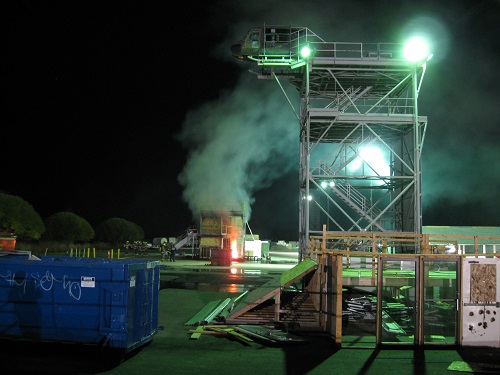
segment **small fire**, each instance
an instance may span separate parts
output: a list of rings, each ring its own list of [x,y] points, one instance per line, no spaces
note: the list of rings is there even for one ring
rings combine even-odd
[[[234,239],[232,239],[231,242],[231,247],[232,257],[233,259],[237,259],[238,258],[237,241]]]

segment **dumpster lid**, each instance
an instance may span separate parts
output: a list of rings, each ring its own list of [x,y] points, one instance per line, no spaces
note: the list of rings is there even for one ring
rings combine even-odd
[[[27,256],[28,260],[41,260],[41,259],[31,253],[31,251],[23,250],[1,250],[0,253],[0,257],[7,256],[23,256],[21,257]]]

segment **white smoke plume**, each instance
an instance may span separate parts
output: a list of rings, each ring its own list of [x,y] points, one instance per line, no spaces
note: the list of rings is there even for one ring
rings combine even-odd
[[[245,219],[249,221],[255,192],[270,185],[276,179],[298,166],[299,123],[285,96],[274,81],[260,81],[249,73],[241,78],[234,90],[226,92],[218,99],[204,104],[187,115],[179,138],[188,149],[188,159],[182,172],[179,176],[179,181],[185,188],[182,196],[189,206],[194,218],[198,220],[200,210],[211,210],[220,211],[227,210],[244,211]]]

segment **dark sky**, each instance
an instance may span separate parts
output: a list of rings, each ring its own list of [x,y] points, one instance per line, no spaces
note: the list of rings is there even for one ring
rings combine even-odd
[[[248,28],[266,23],[304,25],[326,40],[352,42],[402,42],[410,32],[422,29],[433,39],[434,58],[429,62],[420,95],[419,114],[428,116],[428,127],[423,150],[423,225],[500,226],[499,69],[500,2],[496,0],[434,1],[232,1],[201,2],[150,2],[16,1],[4,7],[2,90],[4,94],[0,137],[3,172],[0,178],[0,191],[24,198],[44,218],[61,211],[71,211],[89,221],[94,227],[107,218],[122,217],[143,227],[147,238],[176,235],[195,222],[197,208],[212,200],[245,202],[252,232],[272,241],[298,239],[298,123],[277,83],[259,80],[248,71],[252,66],[232,58],[229,45],[243,37]]]

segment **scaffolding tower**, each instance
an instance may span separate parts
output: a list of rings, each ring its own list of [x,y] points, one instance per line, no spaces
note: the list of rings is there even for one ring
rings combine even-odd
[[[261,27],[263,47],[247,58],[257,64],[258,78],[262,79],[287,80],[300,91],[300,106],[299,217],[299,256],[307,255],[310,236],[320,235],[325,225],[328,232],[399,232],[420,234],[422,226],[421,175],[422,148],[428,119],[418,113],[418,96],[426,68],[426,60],[411,62],[403,57],[403,43],[361,43],[327,42],[307,28],[290,26],[290,38],[279,37],[290,46],[288,53],[274,53],[267,41],[275,47],[276,32],[286,33],[286,28]],[[313,53],[307,58],[301,57],[300,49],[307,45]]]

